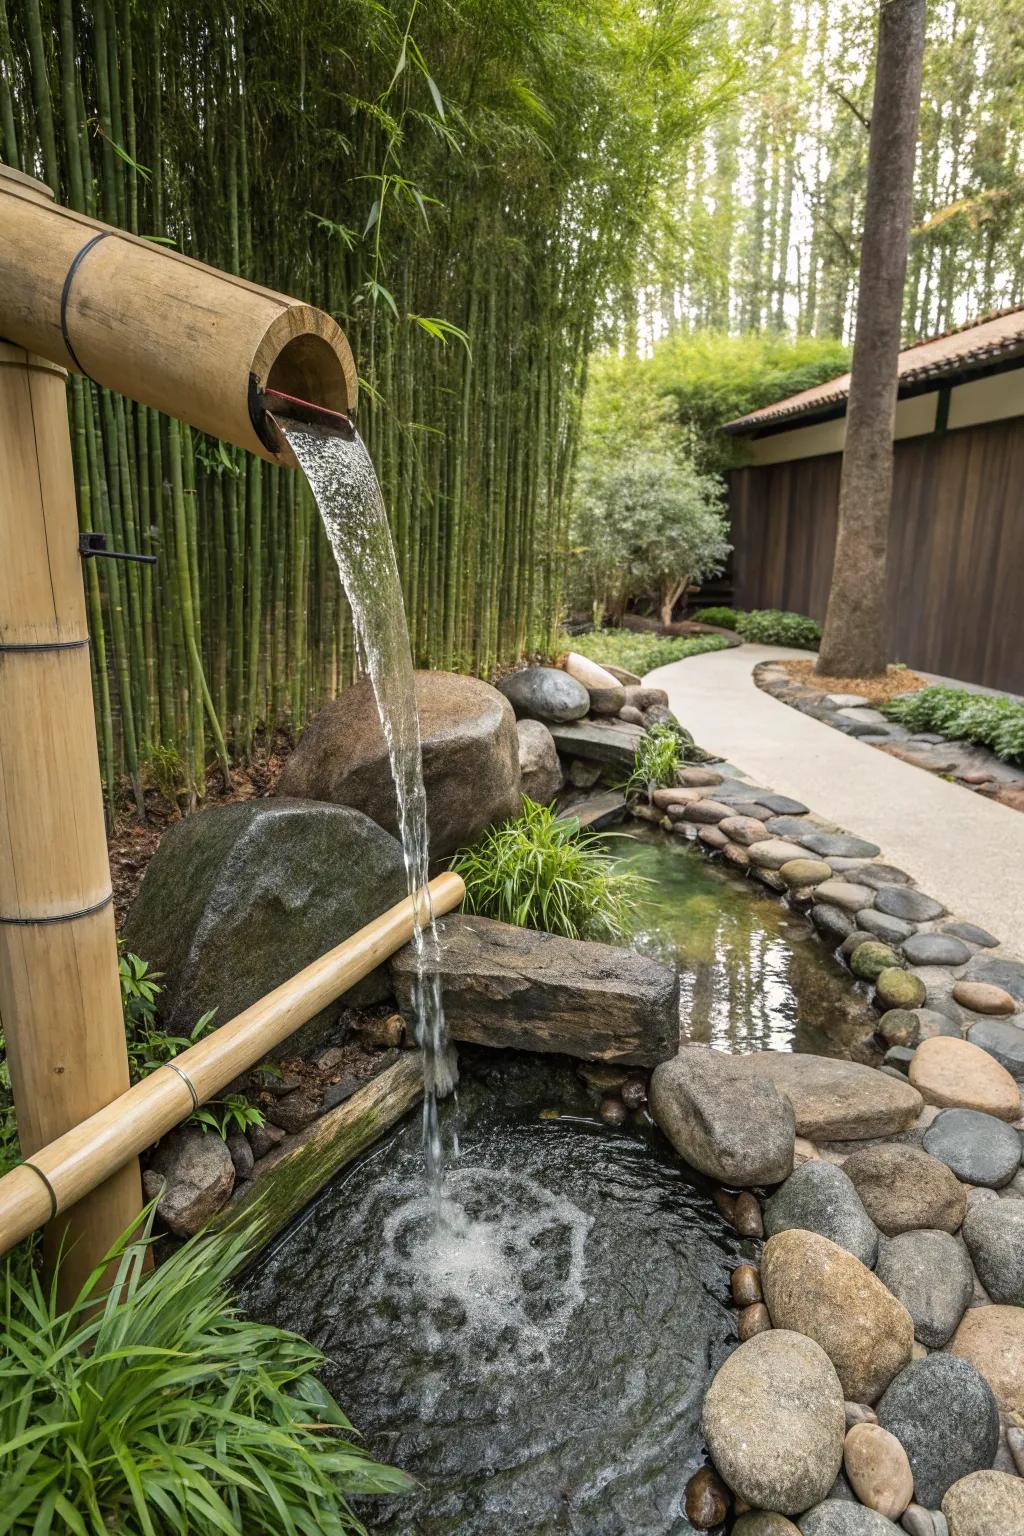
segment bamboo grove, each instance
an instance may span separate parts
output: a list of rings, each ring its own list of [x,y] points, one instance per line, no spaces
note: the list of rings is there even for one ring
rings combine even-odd
[[[487,670],[549,640],[560,611],[561,556],[582,386],[599,315],[615,309],[663,169],[707,116],[718,88],[713,32],[697,0],[616,0],[596,13],[575,0],[321,1],[0,0],[0,149],[5,162],[43,178],[70,206],[327,308],[348,332],[362,372],[360,422],[389,503],[416,657],[423,665]],[[158,554],[158,566],[85,562],[101,757],[110,803],[126,777],[139,804],[146,775],[201,797],[209,768],[245,758],[262,732],[299,729],[309,712],[347,683],[357,667],[347,607],[305,483],[76,378],[69,389],[82,527],[106,532],[112,548]]]

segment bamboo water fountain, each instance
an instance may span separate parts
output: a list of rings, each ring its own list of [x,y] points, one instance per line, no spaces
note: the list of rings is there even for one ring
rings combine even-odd
[[[333,319],[318,310],[57,206],[46,186],[0,165],[0,804],[0,1020],[5,1034],[24,1164],[0,1181],[0,1253],[46,1220],[48,1262],[64,1243],[61,1290],[69,1298],[142,1208],[137,1154],[409,939],[416,921],[411,902],[403,902],[204,1041],[130,1089],[94,717],[65,378],[73,371],[276,463],[296,465],[269,407],[346,430],[357,396],[356,370],[347,341]],[[434,911],[447,912],[462,899],[462,881],[447,874],[431,883]]]

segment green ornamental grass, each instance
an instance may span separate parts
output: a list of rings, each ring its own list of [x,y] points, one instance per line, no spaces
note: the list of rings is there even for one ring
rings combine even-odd
[[[559,818],[551,807],[542,806],[524,797],[522,815],[488,831],[476,845],[457,851],[451,866],[466,882],[464,910],[518,926],[569,937],[617,943],[628,938],[633,930],[635,908],[648,882],[639,876],[613,870],[611,857],[596,837],[581,833],[576,818]]]
[[[352,1440],[352,1426],[315,1374],[324,1357],[298,1336],[239,1316],[230,1299],[229,1281],[246,1257],[246,1240],[236,1233],[191,1240],[156,1270],[144,1271],[145,1242],[133,1240],[123,1246],[115,1283],[100,1311],[88,1316],[101,1272],[97,1271],[74,1305],[63,1313],[21,1255],[7,1259],[0,1284],[3,1315],[0,1324],[0,1536],[235,1536],[353,1536],[366,1531],[348,1503],[352,1495],[398,1493],[413,1486],[405,1474],[374,1462]]]
[[[724,637],[715,635],[663,636],[648,632],[638,632],[622,629],[604,629],[573,636],[563,635],[560,642],[563,650],[576,652],[602,665],[613,664],[642,677],[659,667],[695,656],[727,648],[730,642]]]
[[[623,786],[627,794],[649,794],[653,788],[675,785],[677,772],[686,762],[686,743],[680,728],[669,725],[658,725],[648,731],[636,749],[633,770]]]

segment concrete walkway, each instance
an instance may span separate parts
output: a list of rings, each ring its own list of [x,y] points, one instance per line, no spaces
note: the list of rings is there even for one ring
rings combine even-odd
[[[942,901],[956,916],[988,928],[1010,952],[1024,951],[1024,815],[866,745],[789,707],[757,688],[751,675],[758,662],[807,656],[807,652],[750,644],[677,662],[652,672],[645,681],[668,690],[671,708],[704,748],[721,755],[758,783],[804,802],[811,810],[845,830],[879,844],[883,857],[911,874],[922,890]]]

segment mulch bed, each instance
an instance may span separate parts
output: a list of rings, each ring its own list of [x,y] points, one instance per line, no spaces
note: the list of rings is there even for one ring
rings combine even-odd
[[[885,677],[827,676],[815,673],[815,660],[784,660],[774,664],[785,671],[797,682],[826,694],[856,694],[867,698],[873,703],[886,702],[900,695],[920,691],[930,686],[928,680],[905,667],[888,666]]]

